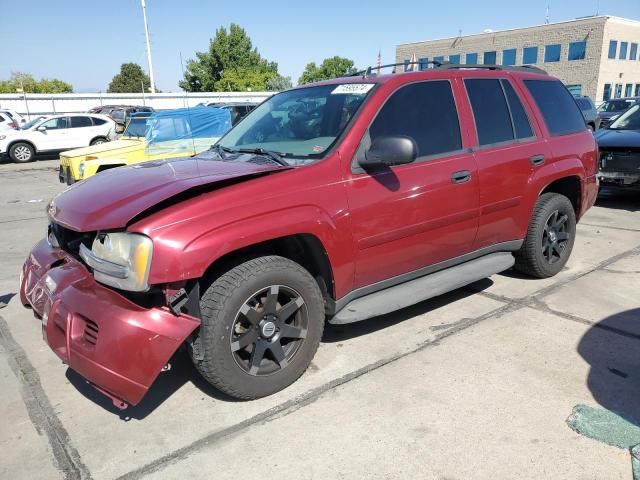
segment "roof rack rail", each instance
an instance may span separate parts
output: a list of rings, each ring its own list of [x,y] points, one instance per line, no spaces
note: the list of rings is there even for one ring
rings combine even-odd
[[[545,70],[531,65],[511,66],[500,65],[494,64],[452,64],[448,61],[447,64],[437,67],[444,69],[484,69],[493,70],[516,71],[534,73],[549,74]]]
[[[432,64],[437,69],[481,69],[494,70],[517,71],[523,72],[547,74],[545,70],[531,65],[513,66],[509,66],[493,64],[455,64],[448,61],[421,61],[402,63],[396,63],[377,66],[374,67],[370,66],[364,70],[358,71],[348,76],[363,76],[364,78],[376,74],[376,71],[385,68],[412,65],[419,65]]]
[[[377,66],[370,66],[363,70],[356,72],[348,76],[365,76],[363,77],[371,76],[376,71],[385,68],[410,65],[419,65],[432,64],[436,67],[440,67],[449,65],[453,65],[450,62],[442,60],[443,61],[432,60],[434,61],[425,61],[407,62],[388,64]]]

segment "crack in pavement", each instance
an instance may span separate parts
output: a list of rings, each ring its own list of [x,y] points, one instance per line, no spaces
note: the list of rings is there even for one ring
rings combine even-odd
[[[21,385],[21,395],[31,421],[39,434],[46,434],[57,467],[63,474],[65,479],[71,480],[91,478],[89,470],[83,463],[77,450],[72,446],[69,435],[56,414],[41,384],[39,375],[27,357],[26,353],[14,339],[10,332],[9,326],[2,316],[0,316],[0,342],[7,353],[8,362],[11,369]]]
[[[6,224],[10,223],[26,221],[37,220],[42,220],[46,221],[46,216],[40,216],[36,217],[29,217],[16,219],[0,221],[0,224]]]
[[[640,229],[635,229],[631,228],[608,225],[590,224],[581,222],[579,225],[588,226],[598,228],[602,228],[618,230],[626,231],[631,232],[640,232]]]

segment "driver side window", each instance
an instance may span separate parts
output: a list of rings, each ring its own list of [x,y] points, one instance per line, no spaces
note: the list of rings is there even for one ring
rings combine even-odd
[[[407,136],[415,140],[418,150],[418,158],[433,155],[437,155],[462,150],[462,144],[459,123],[456,107],[450,83],[445,80],[435,80],[407,85],[394,92],[381,109],[369,129],[369,135],[372,143],[379,136]]]
[[[47,130],[65,129],[68,128],[68,118],[66,117],[59,117],[61,118],[56,118],[49,120],[42,124]]]

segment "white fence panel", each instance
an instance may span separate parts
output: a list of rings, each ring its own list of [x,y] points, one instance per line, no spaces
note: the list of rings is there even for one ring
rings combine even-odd
[[[158,110],[192,107],[200,103],[249,102],[261,102],[276,92],[218,92],[188,93],[178,92],[171,93],[144,94],[140,93],[122,94],[101,93],[77,94],[0,94],[0,109],[10,109],[26,116],[45,115],[60,113],[74,113],[85,112],[96,106],[120,104],[129,105],[146,105]]]

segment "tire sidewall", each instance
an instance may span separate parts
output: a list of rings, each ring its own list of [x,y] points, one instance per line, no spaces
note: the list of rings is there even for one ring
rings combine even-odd
[[[257,398],[277,392],[294,382],[306,369],[314,356],[321,338],[324,324],[324,307],[320,291],[314,278],[300,266],[282,257],[283,262],[278,262],[285,268],[276,268],[258,273],[242,284],[223,299],[222,303],[211,309],[201,302],[201,308],[203,320],[199,334],[205,360],[201,362],[194,362],[203,375],[207,378],[207,371],[212,368],[217,372],[223,372],[225,381],[232,390],[241,392],[249,398]],[[285,368],[267,376],[251,376],[237,364],[230,349],[232,328],[239,309],[252,296],[269,285],[281,285],[289,287],[302,296],[308,316],[307,334],[295,355]],[[205,295],[216,283],[215,281]]]
[[[560,272],[566,264],[571,254],[575,240],[576,232],[576,219],[574,210],[570,201],[565,197],[561,195],[554,195],[545,204],[542,210],[542,221],[533,225],[533,231],[536,241],[536,247],[534,251],[535,261],[546,276],[553,276]],[[545,225],[551,215],[556,209],[562,214],[567,215],[567,232],[569,236],[561,257],[556,263],[549,264],[542,251],[542,240]]]
[[[102,136],[91,141],[90,146],[93,146],[103,144],[107,142],[108,141],[104,138]]]
[[[35,151],[33,147],[27,143],[21,142],[13,144],[9,150],[9,155],[12,161],[16,163],[28,163],[34,160],[35,155]],[[22,160],[15,157],[15,149],[21,146],[27,147],[31,153],[31,156],[26,160]]]

